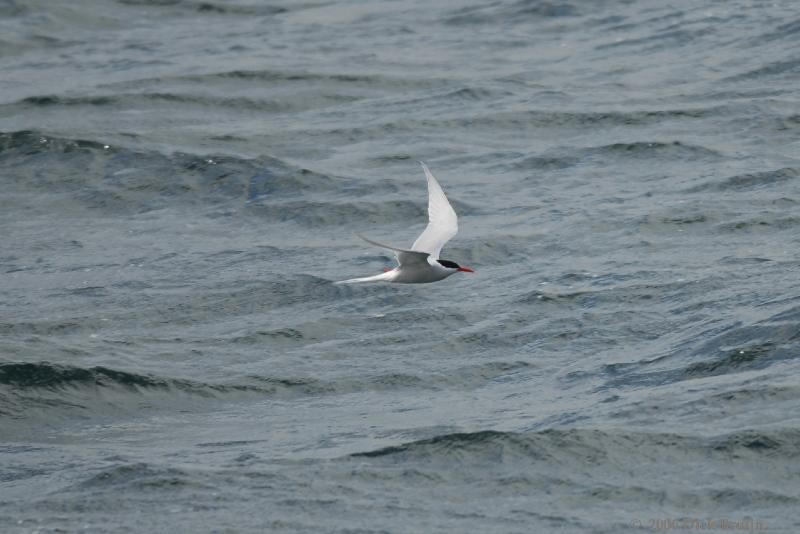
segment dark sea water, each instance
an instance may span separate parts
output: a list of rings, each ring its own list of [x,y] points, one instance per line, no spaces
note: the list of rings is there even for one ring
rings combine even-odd
[[[800,532],[800,4],[792,0],[668,1],[514,1],[0,0],[0,533],[109,532],[519,532]],[[426,181],[416,160],[426,160],[460,215],[461,230],[442,255],[477,271],[430,285],[332,285],[335,280],[380,273],[394,258],[356,238],[355,233],[408,247],[426,224]]]

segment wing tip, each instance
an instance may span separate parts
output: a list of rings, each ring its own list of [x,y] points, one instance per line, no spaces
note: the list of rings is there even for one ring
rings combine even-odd
[[[438,186],[438,183],[432,173],[428,167],[423,161],[419,160],[418,161],[418,162],[421,166],[428,181],[433,181],[437,183]]]

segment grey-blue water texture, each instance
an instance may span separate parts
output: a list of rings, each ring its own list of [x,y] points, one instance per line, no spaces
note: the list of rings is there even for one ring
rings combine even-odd
[[[323,533],[633,533],[647,531],[800,532],[800,9],[796,0],[339,0],[0,0],[0,532],[7,533]],[[476,270],[432,285],[333,285],[336,280],[372,275],[394,265],[392,253],[360,241],[356,234],[408,248],[427,223],[425,179],[417,160],[428,163],[460,216],[460,231],[441,256]]]

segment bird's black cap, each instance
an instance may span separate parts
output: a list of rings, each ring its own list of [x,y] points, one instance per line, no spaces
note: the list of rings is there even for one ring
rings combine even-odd
[[[460,266],[456,263],[452,261],[448,260],[440,260],[442,259],[436,261],[445,267],[454,269],[458,269]]]

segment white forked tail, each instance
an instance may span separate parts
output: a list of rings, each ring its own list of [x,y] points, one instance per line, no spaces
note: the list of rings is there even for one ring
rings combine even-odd
[[[340,281],[335,282],[335,284],[345,284],[364,283],[369,282],[392,281],[396,274],[393,270],[376,275],[367,277],[356,278]]]

